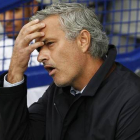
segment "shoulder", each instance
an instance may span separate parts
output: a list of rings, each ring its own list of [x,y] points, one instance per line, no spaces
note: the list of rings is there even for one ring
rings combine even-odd
[[[138,103],[138,101],[140,97],[140,77],[139,77],[131,71],[120,64],[117,64],[116,69],[111,74],[106,81],[104,81],[102,90],[104,94],[106,91],[105,98],[108,98],[112,101],[110,102],[116,103],[118,108],[120,107],[121,108],[125,105],[130,102],[133,102],[135,98],[136,99]]]
[[[117,62],[116,70],[114,72],[113,76],[114,80],[113,78],[115,85],[116,83],[116,89],[118,88],[119,90],[123,92],[127,92],[127,94],[132,94],[132,96],[135,94],[139,94],[140,96],[140,77],[139,77],[133,72],[122,65],[118,63]]]

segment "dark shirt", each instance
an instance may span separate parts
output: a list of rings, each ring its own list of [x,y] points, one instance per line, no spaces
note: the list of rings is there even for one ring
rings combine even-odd
[[[140,78],[119,63],[116,63],[116,67],[114,71],[107,77],[106,76],[114,64],[114,61],[116,52],[114,48],[111,48],[108,53],[108,57],[100,68],[90,81],[84,90],[82,94],[76,95],[74,96],[70,94],[70,87],[66,87],[62,88],[58,87],[53,83],[46,91],[42,97],[28,109],[26,103],[26,81],[21,85],[15,87],[7,88],[2,88],[3,78],[4,74],[0,78],[1,83],[0,92],[0,113],[3,124],[3,132],[0,130],[0,134],[4,136],[4,140],[139,140],[140,138]]]

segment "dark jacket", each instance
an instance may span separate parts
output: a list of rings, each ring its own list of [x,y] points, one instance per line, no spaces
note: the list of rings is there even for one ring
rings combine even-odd
[[[56,86],[54,83],[48,88],[42,97],[39,101],[31,106],[28,111],[26,103],[26,81],[21,85],[15,87],[9,88],[2,88],[3,80],[3,74],[0,78],[1,79],[0,96],[0,115],[3,123],[2,128],[3,128],[0,134],[3,138],[3,140],[140,140],[140,78],[124,67],[120,64],[116,62],[116,67],[114,71],[106,78],[108,72],[114,63],[115,55],[115,50],[114,48],[110,50],[107,58],[96,74],[93,77],[81,95],[74,96],[70,94],[70,87],[61,88]]]

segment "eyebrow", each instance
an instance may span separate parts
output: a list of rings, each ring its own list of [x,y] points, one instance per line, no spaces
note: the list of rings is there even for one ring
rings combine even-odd
[[[36,42],[40,41],[45,43],[46,42],[52,39],[47,38],[49,39],[46,38],[42,40],[38,40],[34,41]]]
[[[43,43],[44,41],[44,43],[49,41],[52,40],[57,40],[53,38],[46,38],[42,40]]]
[[[50,38],[46,38],[43,40],[41,41],[44,42],[44,45],[46,41],[47,42],[50,40],[55,40],[57,39]],[[35,50],[37,50],[39,53],[41,46]]]

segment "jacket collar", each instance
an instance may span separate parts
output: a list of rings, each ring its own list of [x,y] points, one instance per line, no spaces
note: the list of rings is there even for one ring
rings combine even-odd
[[[92,78],[86,87],[81,96],[94,96],[96,92],[100,86],[101,84],[104,80],[106,76],[112,67],[114,63],[117,53],[116,48],[114,45],[109,45],[109,49],[107,55],[107,57],[104,62],[96,73]]]

